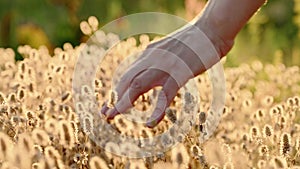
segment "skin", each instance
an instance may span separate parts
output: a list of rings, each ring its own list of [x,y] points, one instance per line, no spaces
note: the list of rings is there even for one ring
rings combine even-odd
[[[148,91],[155,86],[162,86],[162,89],[158,96],[158,101],[155,109],[152,115],[147,121],[146,126],[151,128],[156,126],[163,118],[165,114],[165,110],[170,104],[176,95],[179,89],[190,79],[204,72],[216,63],[229,52],[233,45],[235,37],[246,23],[265,2],[265,0],[210,0],[201,14],[194,19],[191,26],[187,26],[165,38],[157,42],[150,44],[135,63],[130,67],[120,79],[120,83],[116,87],[116,91],[119,99],[114,108],[110,110],[105,104],[100,112],[106,115],[108,119],[112,119],[117,115],[124,112],[133,106],[133,102],[142,94]],[[190,46],[188,47],[184,44],[191,44],[191,46],[197,46],[197,49],[204,52],[193,51]]]

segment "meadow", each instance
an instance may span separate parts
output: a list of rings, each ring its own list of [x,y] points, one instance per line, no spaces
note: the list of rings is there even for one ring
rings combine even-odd
[[[98,70],[94,80],[95,84],[92,92],[97,104],[90,103],[78,105],[73,102],[75,95],[72,89],[73,72],[80,52],[85,44],[73,46],[69,43],[65,43],[62,48],[56,47],[52,53],[44,45],[34,49],[28,45],[18,46],[17,51],[24,59],[15,62],[16,51],[9,48],[0,48],[0,55],[0,165],[1,169],[26,168],[72,168],[111,169],[115,168],[134,169],[151,168],[155,169],[174,168],[214,168],[234,169],[252,168],[265,169],[290,168],[295,169],[300,168],[300,73],[299,65],[288,67],[279,62],[273,64],[263,63],[258,60],[241,64],[236,67],[225,67],[226,85],[226,102],[221,121],[213,135],[204,143],[200,145],[199,138],[201,127],[205,121],[200,117],[206,114],[209,109],[211,97],[211,89],[210,82],[206,73],[196,77],[197,86],[200,92],[201,99],[196,124],[180,141],[174,148],[157,156],[134,159],[118,156],[113,153],[109,153],[89,139],[89,133],[93,131],[98,114],[89,115],[86,122],[82,126],[76,110],[88,111],[91,107],[100,109],[104,102],[111,97],[111,86],[110,78],[113,73],[110,69],[131,53],[144,49],[150,42],[150,38],[146,35],[141,35],[138,40],[130,38],[119,43],[117,47],[110,51],[106,66]],[[149,129],[127,121],[118,116],[110,122],[121,134],[134,137],[151,137],[166,130],[172,125],[174,119],[170,113],[155,129]],[[80,28],[85,35],[89,36],[98,29],[98,19],[90,16],[86,21],[81,21]],[[147,94],[137,100],[136,108],[144,110],[149,107]],[[178,95],[170,108],[175,114],[183,97]],[[107,33],[100,38],[108,45],[117,37]],[[117,145],[109,142],[104,145],[110,147],[118,146],[130,149],[132,145]]]

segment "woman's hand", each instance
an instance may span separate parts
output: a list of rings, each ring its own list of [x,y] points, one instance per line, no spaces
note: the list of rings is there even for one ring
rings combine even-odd
[[[166,108],[168,107],[176,95],[179,89],[190,79],[200,74],[219,61],[221,55],[212,42],[203,31],[194,25],[190,24],[159,41],[149,45],[136,62],[134,62],[124,75],[121,78],[115,89],[119,99],[112,110],[105,105],[102,109],[102,113],[106,115],[108,119],[114,118],[117,114],[122,113],[133,106],[134,101],[141,95],[156,86],[162,86],[162,89],[159,94],[156,106],[152,115],[147,121],[146,126],[153,127],[159,123],[164,117]]]
[[[114,118],[117,114],[122,113],[133,106],[134,101],[142,94],[148,91],[155,86],[162,86],[162,89],[158,96],[156,107],[152,115],[147,121],[146,125],[149,127],[153,127],[159,123],[164,117],[166,108],[168,107],[176,95],[178,91],[187,81],[203,72],[219,61],[220,56],[215,47],[204,33],[197,27],[193,25],[189,25],[184,28],[155,43],[149,45],[139,58],[128,70],[121,78],[115,89],[118,95],[119,100],[118,101],[113,109],[108,109],[105,105],[101,112],[107,116],[108,120]]]
[[[177,92],[189,79],[194,77],[203,72],[219,61],[220,57],[225,56],[233,46],[234,39],[238,33],[247,22],[252,15],[265,3],[265,0],[242,0],[225,0],[221,1],[215,0],[209,0],[204,10],[194,24],[188,25],[176,32],[159,41],[148,46],[141,56],[122,77],[119,84],[117,85],[116,90],[120,99],[116,104],[114,109],[109,110],[105,105],[101,111],[109,117],[107,118],[112,118],[117,114],[125,112],[139,96],[155,86],[160,85],[163,87],[158,99],[157,105],[153,113],[146,123],[147,127],[154,127],[157,123],[161,121],[164,116],[166,107],[171,103]]]

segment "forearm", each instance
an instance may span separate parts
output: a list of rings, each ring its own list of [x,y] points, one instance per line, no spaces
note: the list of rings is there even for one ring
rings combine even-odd
[[[204,10],[198,19],[195,21],[195,25],[205,32],[207,35],[216,46],[217,50],[219,51],[221,56],[226,55],[233,45],[234,39],[238,33],[251,17],[265,2],[265,0],[209,0]]]

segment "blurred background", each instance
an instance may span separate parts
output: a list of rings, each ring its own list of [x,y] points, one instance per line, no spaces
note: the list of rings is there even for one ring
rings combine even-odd
[[[61,47],[65,42],[69,42],[75,46],[86,40],[83,34],[80,32],[79,25],[82,20],[86,20],[89,16],[94,15],[100,20],[100,26],[122,16],[139,12],[153,11],[170,13],[184,18],[190,20],[201,11],[207,0],[0,0],[0,47],[11,47],[15,49],[20,45],[26,44],[37,48],[41,45],[46,45],[51,50],[56,47]],[[258,59],[266,63],[277,64],[282,62],[287,65],[300,65],[300,0],[270,0],[249,22],[239,34],[236,40],[234,47],[228,55],[226,64],[229,66],[236,66],[241,63]]]

